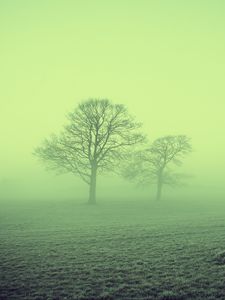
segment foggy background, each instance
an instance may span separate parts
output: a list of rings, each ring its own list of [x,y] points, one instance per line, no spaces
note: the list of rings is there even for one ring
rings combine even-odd
[[[225,1],[178,1],[173,0],[157,1],[118,1],[82,1],[58,0],[36,1],[15,0],[0,2],[0,67],[0,134],[1,138],[0,157],[0,198],[5,199],[78,199],[87,197],[88,187],[79,178],[72,175],[63,175],[57,176],[51,172],[46,172],[44,165],[40,164],[32,154],[34,147],[39,146],[42,140],[52,133],[59,133],[66,121],[65,115],[77,106],[80,101],[91,97],[108,98],[115,103],[124,103],[128,108],[130,113],[136,116],[137,120],[143,122],[143,130],[149,137],[150,142],[161,136],[171,134],[185,134],[191,138],[194,151],[184,162],[183,167],[178,169],[194,176],[185,188],[172,190],[165,187],[169,194],[179,196],[201,196],[214,197],[224,195],[225,159],[224,122],[225,102],[224,78],[225,74]],[[101,198],[131,197],[154,195],[155,187],[137,188],[132,184],[114,176],[98,177],[97,195]]]

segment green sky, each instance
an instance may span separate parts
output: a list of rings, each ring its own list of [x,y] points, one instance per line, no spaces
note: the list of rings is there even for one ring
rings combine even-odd
[[[144,129],[151,139],[167,134],[186,134],[192,137],[194,152],[186,162],[185,169],[196,176],[196,183],[214,188],[223,186],[225,174],[225,120],[225,0],[116,0],[112,1],[102,0],[37,0],[0,0],[0,115],[0,134],[1,138],[0,159],[0,180],[6,178],[16,180],[22,178],[35,181],[41,177],[54,182],[52,175],[46,175],[43,169],[32,156],[33,148],[51,133],[59,131],[65,121],[65,114],[76,106],[79,101],[91,97],[106,97],[116,102],[125,103],[129,109],[144,125]],[[64,179],[56,178],[57,183]]]

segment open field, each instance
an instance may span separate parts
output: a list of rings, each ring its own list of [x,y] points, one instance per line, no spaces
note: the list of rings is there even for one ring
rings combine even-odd
[[[217,253],[225,249],[225,204],[220,201],[215,202],[170,200],[159,203],[150,202],[146,200],[114,201],[101,201],[96,207],[69,201],[11,202],[1,201],[0,216],[0,299],[165,299],[225,299],[225,265],[216,263],[214,258]]]

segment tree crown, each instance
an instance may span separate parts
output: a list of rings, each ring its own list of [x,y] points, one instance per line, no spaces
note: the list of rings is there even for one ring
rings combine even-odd
[[[136,122],[134,118],[129,114],[127,109],[124,105],[118,104],[114,104],[107,99],[90,99],[79,104],[78,107],[67,116],[68,122],[59,136],[53,135],[48,139],[45,140],[41,146],[35,149],[35,154],[42,160],[48,163],[49,167],[62,171],[71,172],[79,175],[85,182],[90,183],[90,172],[93,167],[101,171],[106,171],[113,170],[121,159],[125,159],[128,152],[128,148],[134,147],[138,144],[144,142],[145,138],[139,131],[141,124]]]

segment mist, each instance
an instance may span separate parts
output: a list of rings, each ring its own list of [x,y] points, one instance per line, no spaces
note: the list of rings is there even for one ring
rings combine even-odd
[[[213,194],[224,189],[223,184],[225,165],[225,144],[222,138],[224,134],[224,92],[222,79],[224,55],[224,19],[219,4],[199,2],[180,3],[176,1],[161,3],[134,2],[129,5],[129,14],[125,14],[128,2],[109,4],[105,5],[101,0],[96,6],[90,2],[84,5],[80,2],[63,4],[62,2],[30,3],[15,0],[13,5],[1,3],[1,45],[1,84],[0,98],[1,108],[1,188],[3,195],[7,195],[7,187],[11,190],[17,189],[16,196],[29,194],[29,198],[54,197],[54,176],[45,172],[35,160],[32,154],[34,147],[51,134],[59,132],[66,121],[65,115],[81,101],[91,97],[105,97],[117,103],[125,104],[136,118],[143,123],[143,129],[151,141],[158,137],[169,134],[185,134],[191,137],[194,151],[184,164],[184,168],[196,177],[190,182],[190,189],[196,187]],[[68,195],[73,187],[83,194],[83,186],[79,178],[69,179],[63,175],[55,181],[62,191],[68,188]],[[110,198],[116,185],[121,186],[125,184],[117,180],[107,181],[107,193]]]
[[[16,186],[19,195],[26,181],[30,198],[38,198],[38,192],[43,197],[41,190],[45,189],[48,195],[54,196],[54,187],[52,174],[47,175],[36,162],[32,154],[34,147],[51,134],[59,132],[65,122],[65,115],[81,101],[90,97],[106,97],[113,101],[125,104],[144,126],[144,131],[151,140],[167,134],[186,134],[191,137],[194,151],[184,164],[185,169],[196,177],[191,183],[190,187],[201,186],[203,190],[223,190],[225,144],[222,139],[224,132],[224,92],[222,79],[224,55],[224,19],[219,4],[199,2],[179,3],[175,1],[168,3],[148,3],[144,1],[140,4],[134,2],[129,5],[129,14],[125,14],[128,2],[105,5],[101,0],[95,7],[93,3],[84,4],[80,2],[63,4],[62,2],[30,3],[23,1],[15,1],[13,6],[7,3],[1,4],[1,43],[5,46],[1,48],[1,79],[2,85],[0,93],[1,109],[1,187],[6,190],[9,183]],[[56,179],[62,190],[69,187],[67,180],[62,176]],[[108,183],[108,195],[110,196],[116,184],[123,185],[117,181]],[[74,186],[81,192],[83,186],[78,179],[74,177]],[[203,6],[205,13],[200,13]],[[45,177],[44,184],[40,179]],[[8,183],[4,186],[5,178]]]
[[[0,299],[65,299],[129,299],[134,296],[138,299],[225,299],[222,291],[224,274],[213,262],[213,256],[219,253],[218,264],[222,264],[220,253],[225,247],[221,237],[224,229],[225,163],[225,123],[224,119],[225,105],[224,75],[225,53],[225,1],[180,1],[176,0],[156,1],[139,0],[91,1],[52,0],[40,1],[13,0],[0,2],[0,83],[0,134],[1,138],[0,157],[0,215],[2,247],[2,293],[0,279]],[[123,105],[135,120],[142,123],[141,132],[148,138],[147,147],[160,137],[184,135],[189,138],[193,150],[182,159],[182,166],[172,165],[172,170],[188,175],[182,186],[164,186],[161,201],[156,202],[157,187],[155,183],[143,185],[126,179],[115,172],[107,172],[97,175],[96,206],[88,207],[89,185],[70,172],[48,170],[47,165],[34,155],[35,149],[54,134],[59,136],[68,121],[66,116],[88,99],[109,99],[110,103]],[[203,278],[195,269],[200,266]],[[108,271],[98,276],[98,272],[103,269]],[[21,278],[17,273],[22,265]],[[177,270],[173,275],[170,266]]]

